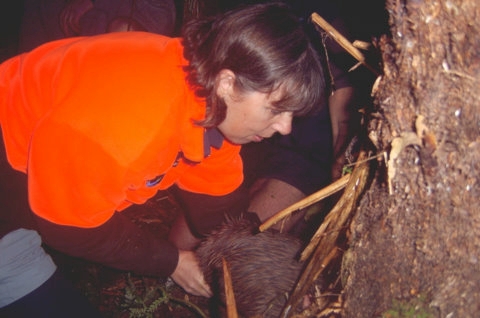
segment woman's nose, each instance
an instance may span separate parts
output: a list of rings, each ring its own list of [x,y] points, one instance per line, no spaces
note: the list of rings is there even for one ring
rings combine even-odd
[[[283,135],[287,135],[291,132],[292,128],[292,124],[293,114],[290,112],[284,112],[279,115],[277,120],[274,124],[274,129],[278,132]]]

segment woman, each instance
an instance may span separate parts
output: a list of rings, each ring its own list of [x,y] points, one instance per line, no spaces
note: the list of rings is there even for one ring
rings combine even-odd
[[[211,295],[192,251],[181,249],[182,232],[172,236],[172,242],[155,237],[132,224],[121,212],[133,204],[142,204],[160,190],[175,186],[183,199],[189,231],[200,237],[222,222],[224,213],[242,213],[248,204],[239,186],[242,181],[242,163],[239,155],[240,145],[271,137],[274,133],[289,134],[293,117],[309,113],[323,98],[324,81],[320,63],[297,18],[283,5],[271,4],[249,6],[209,19],[193,21],[185,27],[182,39],[140,32],[113,33],[85,38],[71,38],[48,43],[28,53],[17,56],[0,65],[0,122],[7,165],[2,165],[0,205],[10,207],[2,210],[1,234],[15,235],[19,228],[36,230],[47,245],[64,253],[123,270],[131,270],[143,275],[170,276],[189,293],[206,296]],[[15,201],[28,191],[29,204],[19,208]],[[9,267],[0,269],[8,279]],[[15,258],[21,258],[21,251],[15,251]]]

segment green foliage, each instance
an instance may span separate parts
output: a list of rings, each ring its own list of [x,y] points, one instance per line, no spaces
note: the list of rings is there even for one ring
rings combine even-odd
[[[152,318],[161,305],[166,305],[174,303],[183,306],[196,313],[200,317],[207,317],[200,308],[188,301],[173,297],[162,287],[158,285],[150,288],[142,294],[136,287],[132,280],[130,275],[127,276],[127,286],[125,287],[124,302],[121,306],[130,313],[129,318]]]
[[[346,165],[342,167],[342,176],[345,176],[347,174],[351,174],[353,171],[353,166],[351,165]]]
[[[151,288],[146,291],[144,296],[138,292],[136,287],[132,280],[129,274],[127,280],[127,285],[125,288],[124,303],[121,305],[130,312],[130,318],[138,318],[142,317],[149,318],[153,318],[154,313],[158,309],[160,305],[168,303],[169,299],[164,290],[159,288]]]
[[[436,317],[432,308],[428,306],[427,296],[421,294],[416,297],[407,301],[403,301],[395,300],[392,303],[392,308],[388,310],[382,314],[382,318],[432,318]]]

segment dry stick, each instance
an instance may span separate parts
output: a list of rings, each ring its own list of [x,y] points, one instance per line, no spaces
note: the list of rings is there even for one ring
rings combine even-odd
[[[238,318],[238,313],[236,308],[236,304],[234,295],[232,283],[231,276],[227,261],[223,258],[222,257],[222,261],[224,280],[225,295],[226,301],[227,313],[227,317],[230,318]]]
[[[311,205],[341,190],[345,187],[351,175],[347,174],[341,178],[322,189],[305,198],[277,213],[268,219],[259,227],[259,231],[262,232],[269,228],[278,222],[292,213],[298,210],[302,209]]]
[[[361,155],[356,163],[357,170],[355,174],[352,173],[351,178],[345,189],[344,193],[327,215],[315,233],[310,240],[309,244],[306,246],[301,254],[300,260],[304,261],[309,258],[312,253],[318,245],[321,240],[330,244],[335,244],[338,234],[343,228],[343,226],[350,215],[349,211],[354,202],[356,195],[355,188],[356,190],[359,178],[358,173],[362,164],[367,163],[367,159],[363,160]]]
[[[319,15],[316,13],[312,13],[311,17],[312,21],[323,29],[340,45],[357,60],[371,71],[378,76],[381,76],[380,72],[373,67],[366,63],[364,55],[353,45],[339,32],[331,25]]]
[[[303,261],[307,259],[317,247],[321,243],[334,245],[340,232],[344,227],[353,209],[358,192],[362,190],[366,177],[366,171],[368,171],[368,166],[365,153],[363,151],[359,157],[354,170],[343,194],[336,204],[330,211],[311,239],[309,244],[305,248],[302,253],[300,259]]]
[[[339,253],[338,247],[334,246],[324,258],[319,266],[313,262],[308,263],[306,267],[302,273],[312,273],[312,267],[320,268],[317,273],[317,277]],[[295,294],[291,294],[293,295],[289,298],[289,301],[283,311],[280,317],[288,317],[294,305],[296,305],[297,301],[291,302],[292,297]],[[296,287],[301,286],[305,286],[305,280],[306,278],[310,279],[311,275],[302,275]]]
[[[291,310],[295,307],[306,293],[310,287],[324,269],[337,254],[333,251],[339,251],[336,245],[341,230],[345,227],[355,209],[358,196],[363,190],[366,184],[369,171],[369,164],[363,160],[367,158],[366,151],[360,151],[358,159],[359,163],[355,166],[348,183],[341,198],[327,216],[326,225],[322,225],[312,239],[307,248],[313,249],[313,253],[301,274],[292,292],[282,313],[281,317],[287,317],[291,314]]]

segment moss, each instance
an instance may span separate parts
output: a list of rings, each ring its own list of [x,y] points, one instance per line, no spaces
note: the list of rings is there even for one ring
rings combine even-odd
[[[428,305],[428,301],[426,296],[420,293],[417,297],[407,300],[393,300],[391,308],[383,313],[381,317],[384,318],[433,318],[437,316],[432,308]]]

